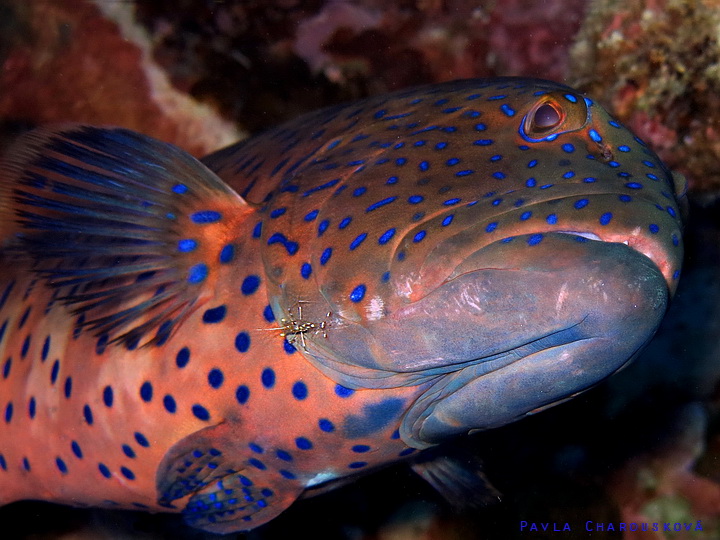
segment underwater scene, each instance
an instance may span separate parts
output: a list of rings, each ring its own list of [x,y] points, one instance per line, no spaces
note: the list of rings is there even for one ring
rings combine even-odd
[[[703,0],[0,0],[0,537],[13,540],[90,539],[268,540],[305,537],[345,540],[476,540],[588,538],[634,540],[719,539],[720,520],[720,1]]]

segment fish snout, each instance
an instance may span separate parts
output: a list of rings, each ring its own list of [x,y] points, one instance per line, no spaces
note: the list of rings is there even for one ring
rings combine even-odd
[[[427,318],[408,325],[415,339],[435,343],[437,355],[445,359],[465,357],[465,361],[452,366],[414,403],[404,418],[400,433],[408,444],[421,447],[437,444],[449,436],[500,426],[568,398],[593,386],[618,370],[635,357],[653,335],[665,312],[670,292],[662,273],[649,258],[623,244],[589,241],[564,234],[548,234],[536,246],[528,246],[531,236],[517,238],[514,251],[509,244],[496,243],[481,250],[475,258],[475,269],[462,274],[422,301]]]

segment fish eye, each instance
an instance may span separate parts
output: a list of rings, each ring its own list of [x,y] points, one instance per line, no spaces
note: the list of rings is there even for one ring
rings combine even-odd
[[[528,111],[524,117],[520,129],[520,133],[526,140],[534,142],[545,141],[552,141],[561,134],[579,130],[587,124],[590,114],[586,100],[569,93],[552,92],[542,96]]]
[[[533,131],[542,131],[554,128],[562,121],[562,114],[550,103],[543,104],[535,110],[532,122]]]

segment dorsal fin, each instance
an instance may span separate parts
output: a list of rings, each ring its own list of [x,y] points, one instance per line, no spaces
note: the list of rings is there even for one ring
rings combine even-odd
[[[81,317],[83,327],[132,347],[167,338],[179,322],[211,293],[216,276],[215,266],[228,260],[229,242],[239,223],[253,208],[200,162],[174,146],[125,129],[66,125],[35,130],[21,137],[9,150],[0,170],[0,232],[5,250],[31,259],[32,269],[57,290],[57,297]]]

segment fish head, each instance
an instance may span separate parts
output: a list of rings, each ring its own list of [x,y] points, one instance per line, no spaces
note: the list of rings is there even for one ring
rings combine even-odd
[[[366,102],[355,111],[334,108],[327,119],[327,143],[315,152],[315,158],[294,173],[268,201],[262,230],[268,248],[264,255],[274,310],[292,321],[296,309],[311,326],[303,333],[306,356],[328,375],[349,387],[389,388],[417,384],[426,389],[405,415],[401,435],[408,443],[419,447],[436,443],[450,435],[501,425],[581,392],[623,367],[652,336],[676,287],[682,259],[681,214],[682,176],[672,174],[646,145],[589,98],[565,86],[545,81],[503,79],[437,85]]]

